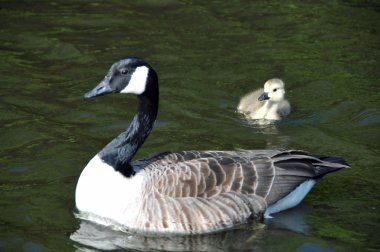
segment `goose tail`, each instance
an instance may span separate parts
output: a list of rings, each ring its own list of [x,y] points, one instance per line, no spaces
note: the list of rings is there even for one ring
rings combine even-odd
[[[322,163],[315,164],[317,168],[317,176],[314,178],[318,179],[322,178],[324,175],[341,170],[341,169],[350,168],[350,167],[348,163],[344,158],[337,156],[313,156],[315,157],[322,161]]]
[[[343,168],[348,168],[350,167],[346,160],[343,158],[339,156],[314,156],[317,158],[321,159],[323,161],[332,163],[339,164],[345,167],[341,167]]]
[[[298,151],[282,152],[274,157],[278,160],[274,164],[281,169],[277,170],[277,175],[282,177],[281,181],[287,181],[287,175],[293,174],[292,178],[287,185],[283,183],[275,184],[267,198],[268,207],[264,214],[264,218],[271,218],[271,214],[273,214],[297,206],[306,196],[313,187],[321,178],[327,174],[341,170],[350,167],[346,161],[342,158],[337,156],[325,156],[317,155],[309,156],[302,152]],[[283,195],[285,191],[288,193]],[[283,190],[286,186],[287,189]]]

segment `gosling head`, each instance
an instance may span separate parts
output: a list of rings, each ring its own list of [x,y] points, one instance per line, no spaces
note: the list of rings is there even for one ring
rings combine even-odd
[[[87,99],[112,93],[130,93],[138,95],[141,95],[152,89],[159,88],[157,87],[150,87],[156,83],[157,83],[157,76],[155,72],[150,65],[149,66],[146,62],[139,58],[133,57],[128,57],[115,62],[110,68],[108,72],[101,82],[94,88],[85,94],[83,98]]]
[[[283,100],[284,100],[285,94],[285,86],[284,82],[280,79],[275,78],[267,81],[264,85],[264,92],[259,96],[258,100],[261,101],[268,100],[272,102],[279,102]]]

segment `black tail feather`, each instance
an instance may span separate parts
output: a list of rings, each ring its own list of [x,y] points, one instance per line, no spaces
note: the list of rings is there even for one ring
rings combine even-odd
[[[334,163],[341,164],[349,167],[349,165],[344,158],[337,156],[321,156],[315,155],[315,157],[321,159],[323,161]]]

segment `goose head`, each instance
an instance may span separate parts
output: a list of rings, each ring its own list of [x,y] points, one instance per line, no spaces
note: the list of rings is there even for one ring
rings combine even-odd
[[[157,74],[152,67],[140,58],[132,57],[128,57],[117,61],[111,66],[106,75],[93,89],[84,94],[84,98],[87,99],[112,93],[129,93],[137,95],[137,110],[132,120],[127,129],[109,143],[97,154],[101,160],[128,178],[135,173],[130,163],[133,157],[150,133],[152,129],[157,116],[158,110],[159,94]]]
[[[271,102],[280,102],[284,100],[285,94],[285,87],[284,82],[280,79],[274,78],[276,79],[271,79],[267,81],[264,85],[264,92],[259,96],[258,100],[261,101],[267,100]]]
[[[137,95],[142,95],[150,91],[154,91],[158,94],[158,84],[157,75],[151,66],[141,59],[134,57],[127,57],[129,58],[124,58],[114,63],[110,68],[108,72],[101,82],[94,88],[85,94],[83,98],[87,99],[112,93],[129,93]]]

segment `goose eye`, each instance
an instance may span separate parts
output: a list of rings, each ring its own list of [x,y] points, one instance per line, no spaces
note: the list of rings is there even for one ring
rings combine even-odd
[[[278,89],[273,89],[273,92],[276,92],[277,90]]]
[[[122,72],[120,73],[124,75],[128,74],[128,70],[127,69],[123,69],[119,72]]]

